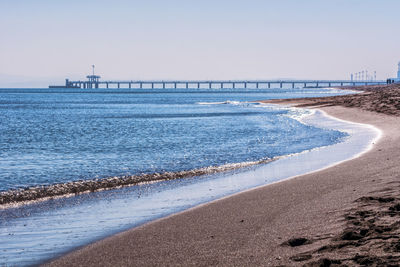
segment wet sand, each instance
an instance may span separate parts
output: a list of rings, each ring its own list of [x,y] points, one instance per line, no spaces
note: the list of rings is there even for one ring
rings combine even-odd
[[[400,260],[400,151],[400,85],[379,88],[362,88],[367,92],[357,95],[325,98],[275,101],[275,103],[316,107],[323,109],[330,115],[346,120],[374,125],[383,131],[383,136],[368,153],[330,168],[238,194],[216,201],[167,217],[110,237],[80,249],[49,263],[48,266],[102,266],[213,265],[237,266],[250,265],[274,266],[281,265],[304,265],[317,266],[331,263],[353,265],[357,264],[380,265],[397,264]]]

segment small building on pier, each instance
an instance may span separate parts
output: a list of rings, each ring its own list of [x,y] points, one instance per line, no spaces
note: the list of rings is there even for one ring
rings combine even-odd
[[[88,79],[88,82],[83,85],[87,87],[85,88],[99,88],[99,78],[100,80],[101,76],[96,75],[92,74],[94,75],[89,75],[85,77]]]

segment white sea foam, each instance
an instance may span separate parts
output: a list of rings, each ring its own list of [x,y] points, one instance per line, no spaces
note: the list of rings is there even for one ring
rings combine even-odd
[[[335,94],[341,94],[339,95],[346,94],[356,94],[361,93],[361,91],[357,91],[349,89],[338,89],[334,87],[323,87],[325,88],[320,88],[324,90],[323,91],[319,91],[319,94],[330,94],[328,95]],[[309,91],[304,90],[303,92],[302,90],[302,94],[315,94],[315,92],[311,91],[307,92]]]
[[[228,101],[218,102],[199,102],[195,104],[202,105],[219,105],[224,104],[239,105],[243,103],[248,103],[246,102],[234,101],[226,100]]]
[[[289,106],[276,104],[264,103],[259,103],[259,107],[269,108],[277,110],[283,110],[288,111],[288,113],[281,115],[295,120],[296,120],[304,124],[305,124],[304,119],[315,114],[316,110],[312,109],[300,108]]]

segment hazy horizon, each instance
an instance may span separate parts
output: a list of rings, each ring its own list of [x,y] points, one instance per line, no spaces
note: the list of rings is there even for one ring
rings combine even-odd
[[[0,4],[0,35],[0,87],[45,87],[51,83],[63,84],[65,78],[82,79],[91,71],[91,64],[96,65],[96,72],[105,79],[155,79],[159,80],[180,79],[271,79],[282,78],[305,79],[350,79],[350,74],[367,69],[371,74],[376,70],[378,80],[396,76],[397,64],[400,59],[400,37],[398,33],[400,1],[392,0],[343,0],[323,1],[313,0],[297,1],[293,0],[209,1],[193,2],[174,0],[168,1],[152,0],[143,2],[122,0],[111,1],[43,0],[32,1],[24,0],[17,1],[3,0]]]

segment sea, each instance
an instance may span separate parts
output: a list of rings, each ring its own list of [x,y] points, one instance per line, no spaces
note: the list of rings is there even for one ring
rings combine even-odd
[[[330,88],[224,89],[0,89],[0,194],[89,180],[97,182],[110,178],[117,179],[129,176],[145,175],[157,177],[154,182],[143,182],[134,186],[110,188],[96,192],[77,194],[67,194],[52,198],[0,205],[0,265],[23,266],[42,263],[82,246],[122,231],[223,197],[333,165],[363,153],[379,135],[379,131],[371,126],[337,120],[320,111],[259,103],[258,100],[328,96],[350,94],[355,92]],[[170,173],[171,180],[161,180],[164,173]],[[176,180],[175,173],[189,173]]]

